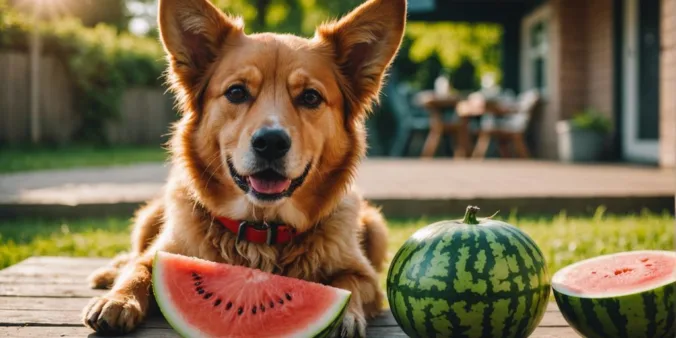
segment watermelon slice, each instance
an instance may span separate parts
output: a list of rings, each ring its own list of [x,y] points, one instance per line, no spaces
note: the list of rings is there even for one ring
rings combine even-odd
[[[157,252],[153,268],[153,290],[159,306],[164,316],[175,330],[184,337],[313,337],[328,335],[340,324],[351,295],[349,291],[320,284],[272,274],[249,268],[224,264],[163,252]]]
[[[557,271],[552,280],[553,292],[557,303],[566,321],[579,333],[585,337],[629,337],[633,338],[648,337],[667,337],[672,338],[676,336],[676,252],[652,250],[632,251],[600,256],[575,263]]]

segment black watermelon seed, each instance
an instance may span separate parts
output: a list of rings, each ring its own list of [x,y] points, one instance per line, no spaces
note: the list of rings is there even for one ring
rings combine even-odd
[[[255,305],[252,309],[252,313],[255,315],[257,311],[257,307]]]
[[[265,308],[263,304],[261,304],[260,307],[261,311],[264,312],[265,312]]]
[[[204,299],[209,299],[212,295],[212,293],[207,293],[204,295]]]
[[[204,289],[203,290],[200,286],[197,290],[198,294],[203,294],[205,292]]]
[[[202,281],[198,281],[193,284],[196,286],[200,286],[202,283]]]
[[[279,304],[284,304],[284,301],[281,299],[278,300]]]
[[[238,315],[242,315],[243,311],[243,309],[244,308],[240,307],[238,309]]]
[[[231,309],[233,305],[232,302],[228,302],[226,305],[226,310],[230,310]]]
[[[291,301],[292,299],[291,295],[288,293],[285,294],[287,300]]]
[[[270,301],[269,307],[272,308],[274,308],[274,302],[272,301]]]
[[[214,302],[214,306],[216,306],[220,305],[222,301],[220,300],[222,299],[218,299]]]

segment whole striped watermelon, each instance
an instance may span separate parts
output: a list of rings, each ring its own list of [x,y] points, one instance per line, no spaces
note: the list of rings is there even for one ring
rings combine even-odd
[[[556,301],[564,317],[578,333],[589,338],[676,338],[676,252],[652,250],[641,250],[604,255],[584,260],[570,265],[556,272],[552,279],[552,287]]]
[[[387,282],[387,295],[392,313],[400,327],[411,337],[527,337],[533,332],[543,317],[549,300],[550,282],[544,258],[539,248],[529,236],[512,225],[488,218],[477,220],[476,215],[478,208],[469,206],[463,220],[437,222],[420,229],[407,240],[395,255],[388,271]]]

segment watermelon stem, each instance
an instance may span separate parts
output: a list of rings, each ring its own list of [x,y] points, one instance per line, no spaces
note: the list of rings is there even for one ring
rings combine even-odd
[[[468,206],[466,210],[466,212],[464,216],[463,223],[472,225],[476,225],[480,223],[477,219],[476,215],[480,208],[476,206]]]

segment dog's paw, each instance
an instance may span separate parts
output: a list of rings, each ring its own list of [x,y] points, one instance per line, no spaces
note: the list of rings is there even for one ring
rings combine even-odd
[[[107,266],[98,269],[93,272],[87,277],[87,281],[91,289],[110,289],[118,273],[118,268]]]
[[[348,310],[345,315],[339,328],[336,330],[334,335],[337,337],[345,338],[362,337],[366,337],[366,331],[367,323],[362,313],[356,311],[352,311]]]
[[[132,297],[124,297],[114,294],[109,294],[102,297],[94,297],[84,309],[82,313],[83,324],[99,333],[104,334],[118,334],[127,333],[136,328],[143,318],[145,314],[141,306],[137,300]]]

